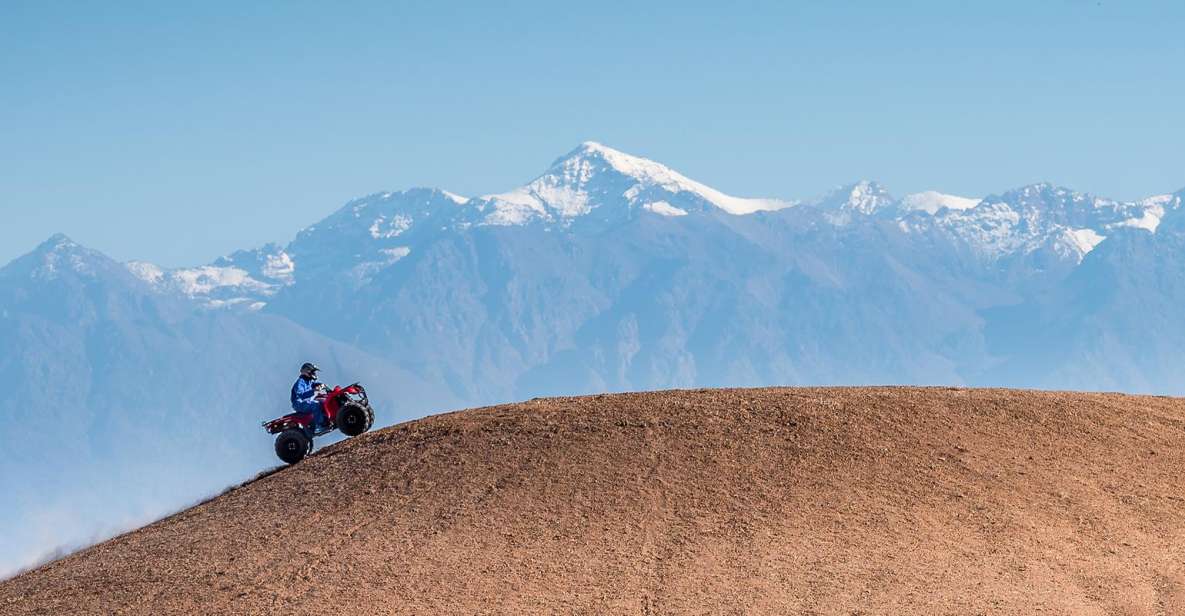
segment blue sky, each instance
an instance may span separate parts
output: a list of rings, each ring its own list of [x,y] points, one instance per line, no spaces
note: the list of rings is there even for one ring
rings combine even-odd
[[[930,188],[974,197],[1035,181],[1049,181],[1122,199],[1185,188],[1185,2],[920,2],[544,3],[344,2],[62,3],[8,1],[0,5],[0,264],[59,230],[118,259],[148,259],[168,265],[197,264],[240,247],[287,239],[355,195],[419,185],[437,186],[463,194],[495,193],[525,182],[582,140],[594,140],[656,160],[724,191],[746,196],[808,197],[860,177],[884,181],[897,195]]]

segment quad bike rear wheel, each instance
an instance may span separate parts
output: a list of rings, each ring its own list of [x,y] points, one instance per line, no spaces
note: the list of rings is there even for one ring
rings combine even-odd
[[[372,409],[367,405],[349,403],[339,410],[336,421],[338,429],[347,436],[357,436],[369,430],[373,424],[374,418]]]
[[[300,461],[312,451],[312,441],[302,430],[291,428],[280,433],[277,437],[275,443],[275,450],[278,457],[287,464],[294,464]]]

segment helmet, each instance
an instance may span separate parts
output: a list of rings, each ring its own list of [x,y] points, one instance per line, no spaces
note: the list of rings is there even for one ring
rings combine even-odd
[[[319,368],[314,364],[306,362],[301,366],[300,375],[315,379]]]

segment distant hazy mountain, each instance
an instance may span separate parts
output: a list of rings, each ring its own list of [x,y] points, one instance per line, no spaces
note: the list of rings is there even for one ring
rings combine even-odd
[[[1121,203],[1041,183],[976,199],[929,191],[897,198],[876,182],[862,181],[811,199],[740,198],[724,194],[654,162],[587,142],[559,159],[538,178],[506,193],[468,198],[432,188],[378,193],[354,200],[286,244],[240,251],[207,265],[169,270],[145,262],[117,263],[60,235],[0,270],[0,366],[16,390],[4,411],[0,445],[9,464],[0,479],[0,512],[30,531],[0,539],[1,567],[34,559],[38,550],[159,514],[273,463],[270,442],[257,423],[283,410],[296,365],[317,360],[331,380],[364,380],[378,400],[381,424],[443,408],[551,394],[722,385],[895,383],[1041,386],[1180,393],[1185,330],[1174,312],[1185,300],[1185,222],[1180,193]]]

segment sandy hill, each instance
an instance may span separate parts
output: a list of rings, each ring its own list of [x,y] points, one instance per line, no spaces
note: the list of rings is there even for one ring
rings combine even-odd
[[[546,399],[440,415],[380,430],[324,449],[300,464],[260,478],[198,506],[0,584],[0,614],[752,614],[1185,614],[1185,400],[1120,395],[922,388],[700,390]]]

